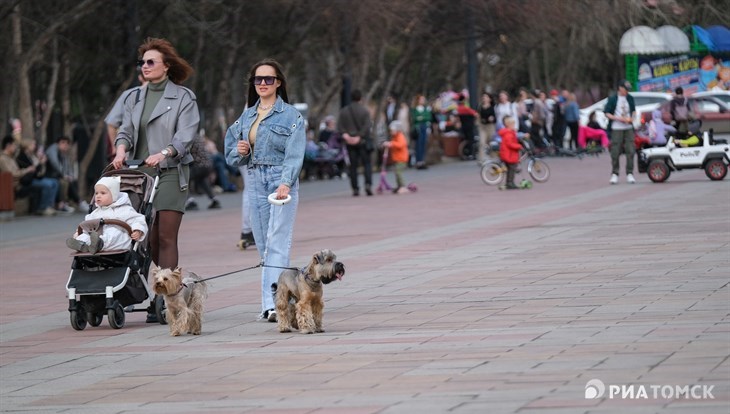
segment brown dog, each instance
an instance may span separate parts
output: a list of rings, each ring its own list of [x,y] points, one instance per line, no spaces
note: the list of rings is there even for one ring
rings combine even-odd
[[[345,266],[340,262],[336,261],[336,255],[330,250],[326,249],[314,254],[308,266],[301,270],[286,270],[279,275],[278,283],[271,286],[275,296],[278,327],[280,332],[289,332],[293,329],[297,329],[304,334],[324,332],[322,322],[324,305],[322,284],[327,284],[335,280],[341,280],[345,272]]]
[[[182,277],[182,269],[178,267],[173,270],[157,268],[153,269],[151,273],[154,281],[153,289],[156,294],[164,296],[167,309],[166,318],[170,328],[170,336],[176,336],[187,333],[199,335],[202,329],[203,306],[207,293],[207,285],[194,273],[190,272],[187,277]]]

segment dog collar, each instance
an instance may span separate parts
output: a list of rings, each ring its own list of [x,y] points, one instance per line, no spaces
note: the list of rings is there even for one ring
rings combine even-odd
[[[308,273],[305,272],[306,267],[304,267],[299,270],[299,271],[303,276],[306,281],[316,285],[317,284],[321,284],[321,281],[317,282],[313,280],[309,277]]]
[[[179,294],[183,289],[189,287],[186,285],[188,284],[182,283],[177,292],[175,292],[175,294],[169,296],[175,296]]]

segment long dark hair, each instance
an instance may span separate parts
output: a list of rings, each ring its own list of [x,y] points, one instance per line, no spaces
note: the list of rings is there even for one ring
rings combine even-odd
[[[286,87],[286,80],[281,65],[274,59],[267,58],[260,61],[253,65],[250,71],[248,82],[249,82],[248,95],[247,101],[248,107],[252,107],[255,105],[259,98],[253,83],[253,78],[258,67],[266,65],[273,67],[275,69],[276,75],[281,84],[277,89],[277,95],[280,96],[285,103],[289,103]]]
[[[175,48],[168,40],[160,38],[154,38],[148,37],[138,49],[139,58],[141,59],[145,52],[152,50],[156,50],[162,54],[164,63],[168,65],[167,77],[175,84],[180,84],[189,78],[194,72],[193,68],[186,60],[179,56]]]

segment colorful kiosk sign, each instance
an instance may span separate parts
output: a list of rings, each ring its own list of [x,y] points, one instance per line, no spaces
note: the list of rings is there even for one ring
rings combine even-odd
[[[730,90],[730,60],[723,60],[710,55],[692,54],[678,55],[638,55],[638,72],[637,87],[639,91],[649,91],[670,92],[680,86],[684,88],[685,94],[691,94],[695,92],[715,89],[724,90]]]

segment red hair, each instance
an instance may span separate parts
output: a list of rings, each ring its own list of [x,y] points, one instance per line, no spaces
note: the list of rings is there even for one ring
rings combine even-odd
[[[168,66],[167,76],[173,83],[180,84],[189,78],[194,72],[193,68],[186,60],[179,56],[175,48],[168,40],[160,38],[153,38],[149,37],[138,47],[138,53],[141,59],[145,52],[151,50],[155,50],[161,53],[163,58],[163,63]]]

